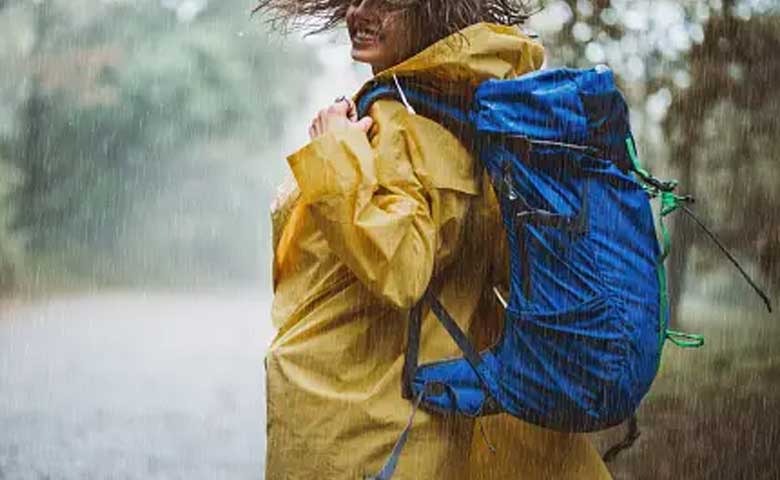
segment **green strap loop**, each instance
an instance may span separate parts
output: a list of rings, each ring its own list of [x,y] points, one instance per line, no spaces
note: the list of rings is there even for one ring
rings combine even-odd
[[[683,332],[667,329],[666,332],[666,338],[680,348],[699,348],[703,346],[705,342],[704,336],[697,334]]]
[[[680,206],[680,202],[683,198],[678,196],[671,192],[661,192],[661,216],[664,217],[672,213],[677,210]]]

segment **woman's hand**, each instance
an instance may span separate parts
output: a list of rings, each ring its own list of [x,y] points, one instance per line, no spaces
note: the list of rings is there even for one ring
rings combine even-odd
[[[309,129],[309,135],[312,140],[329,132],[353,128],[358,129],[367,134],[373,124],[373,120],[367,116],[359,120],[357,117],[357,108],[354,102],[347,98],[342,98],[329,107],[318,112],[313,121]]]

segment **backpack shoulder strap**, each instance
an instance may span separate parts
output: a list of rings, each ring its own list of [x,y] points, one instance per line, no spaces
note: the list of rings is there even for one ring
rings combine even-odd
[[[462,140],[473,131],[470,111],[463,101],[461,97],[452,97],[439,95],[423,85],[417,84],[412,80],[393,76],[392,78],[372,81],[371,85],[363,92],[357,102],[359,117],[367,115],[373,103],[381,99],[394,99],[404,104],[410,113],[422,115],[442,125]]]
[[[389,84],[385,82],[376,82],[374,81],[361,95],[357,102],[358,114],[360,118],[361,118],[367,115],[372,105],[377,101],[381,99],[392,99],[400,101],[401,100],[396,90]]]

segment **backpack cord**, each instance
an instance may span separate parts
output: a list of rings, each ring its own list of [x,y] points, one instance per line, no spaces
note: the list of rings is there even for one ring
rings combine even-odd
[[[627,421],[628,429],[626,435],[622,441],[614,445],[604,454],[602,458],[605,463],[609,463],[615,459],[621,452],[633,446],[638,438],[642,435],[638,425],[637,415],[635,414]]]
[[[714,233],[707,228],[704,224],[687,206],[681,205],[680,207],[707,235],[719,248],[722,252],[738,270],[745,280],[760,297],[764,302],[769,312],[772,313],[772,305],[770,300],[766,294],[753,280],[745,271],[727,248],[722,243]]]
[[[397,76],[394,74],[392,75],[397,90],[400,96],[402,102],[406,108],[408,112],[412,115],[416,115],[416,111],[409,102],[402,88]]]
[[[742,276],[763,301],[769,312],[773,312],[771,301],[764,291],[759,287],[741,266],[736,259],[713,232],[695,215],[691,209],[681,203],[683,202],[692,203],[694,199],[689,196],[679,197],[673,193],[677,185],[677,181],[660,181],[646,170],[641,167],[633,137],[629,135],[626,139],[626,148],[633,165],[632,169],[646,185],[646,190],[652,198],[660,194],[662,198],[662,218],[679,208],[683,210],[705,233],[718,247],[721,251],[738,270]],[[665,242],[667,246],[662,256],[662,261],[668,254],[669,235],[664,232]]]

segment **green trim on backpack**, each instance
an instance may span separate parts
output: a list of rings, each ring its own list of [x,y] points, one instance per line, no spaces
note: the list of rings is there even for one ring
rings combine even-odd
[[[662,349],[666,339],[666,335],[668,324],[668,294],[666,270],[662,261],[657,266],[657,273],[660,293],[659,304],[660,302],[659,335],[659,344]]]
[[[661,349],[667,339],[677,346],[683,348],[699,348],[705,344],[703,335],[681,332],[669,329],[669,309],[668,282],[666,273],[665,262],[671,251],[671,237],[665,222],[665,217],[675,212],[681,207],[681,203],[686,198],[675,195],[672,190],[677,186],[677,181],[665,182],[669,187],[670,191],[662,190],[655,186],[662,183],[641,167],[633,137],[627,136],[626,141],[627,152],[633,164],[634,170],[642,183],[643,187],[651,197],[661,196],[661,202],[658,220],[661,236],[661,253],[658,259],[657,268],[657,273],[659,288],[659,302],[660,306],[659,323],[659,345]]]

